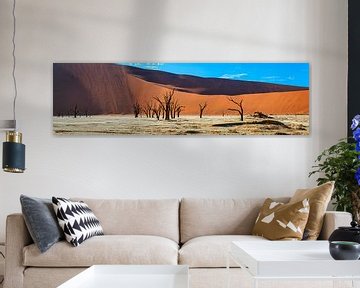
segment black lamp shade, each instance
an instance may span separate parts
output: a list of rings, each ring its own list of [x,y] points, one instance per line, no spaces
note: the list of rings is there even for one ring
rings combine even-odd
[[[3,158],[2,166],[4,170],[4,171],[9,172],[16,173],[20,173],[24,172],[25,168],[25,145],[21,143],[13,142],[3,142]]]

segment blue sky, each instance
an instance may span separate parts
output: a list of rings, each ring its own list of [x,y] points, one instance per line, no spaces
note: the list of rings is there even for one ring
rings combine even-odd
[[[118,63],[120,64],[138,67],[146,69],[157,70],[178,74],[192,75],[196,76],[205,77],[223,78],[237,80],[258,81],[262,82],[296,86],[309,87],[309,63]]]

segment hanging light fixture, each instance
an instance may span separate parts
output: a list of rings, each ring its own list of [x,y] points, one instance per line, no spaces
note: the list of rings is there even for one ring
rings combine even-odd
[[[3,143],[3,150],[2,167],[5,172],[16,173],[23,173],[25,169],[25,146],[22,142],[22,133],[17,131],[16,118],[16,110],[17,90],[17,86],[15,74],[16,64],[15,50],[16,46],[15,44],[16,28],[16,17],[15,12],[16,4],[16,0],[13,0],[13,6],[12,13],[13,19],[12,52],[13,64],[12,75],[14,87],[13,112],[13,120],[8,120],[0,121],[0,129],[6,130],[6,139]]]

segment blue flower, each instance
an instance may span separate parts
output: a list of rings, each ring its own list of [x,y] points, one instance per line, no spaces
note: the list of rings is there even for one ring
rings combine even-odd
[[[357,129],[353,131],[353,136],[356,142],[359,142],[360,140],[360,128],[355,128]]]
[[[359,126],[360,122],[360,115],[356,115],[352,120],[352,122],[351,129],[354,130]]]
[[[354,138],[356,142],[356,146],[355,147],[357,152],[360,152],[360,115],[356,115],[352,120],[352,123],[351,128],[353,131],[353,138]],[[360,166],[355,173],[355,178],[359,186],[360,186]],[[356,157],[360,160],[360,154]]]
[[[359,186],[360,186],[360,166],[355,174],[355,177],[357,181]]]

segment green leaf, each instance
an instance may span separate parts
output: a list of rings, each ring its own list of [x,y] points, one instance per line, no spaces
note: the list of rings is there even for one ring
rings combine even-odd
[[[320,185],[329,181],[335,181],[334,191],[332,197],[334,204],[336,210],[352,212],[352,204],[351,193],[354,191],[358,191],[359,187],[354,175],[360,166],[360,160],[357,158],[360,153],[355,150],[355,143],[347,143],[347,139],[341,139],[338,143],[324,150],[315,160],[316,165],[312,166],[308,176],[310,177],[317,176],[316,182]]]

